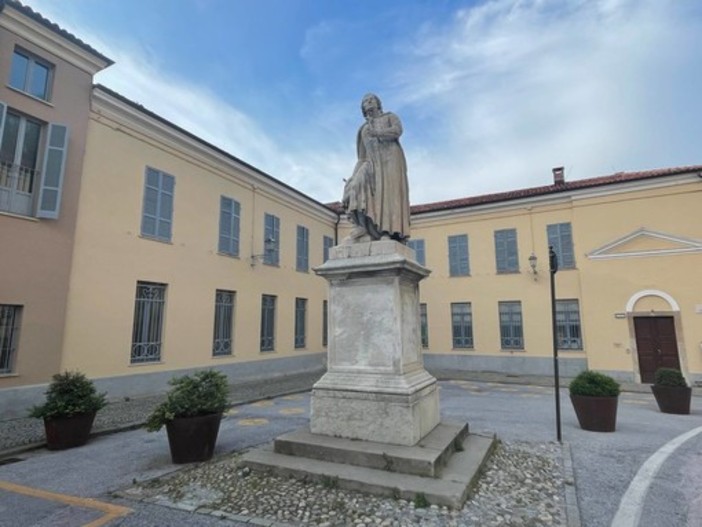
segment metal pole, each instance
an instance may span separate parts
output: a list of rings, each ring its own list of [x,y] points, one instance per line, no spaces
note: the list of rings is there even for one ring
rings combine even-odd
[[[558,258],[552,246],[549,246],[550,289],[551,299],[552,332],[553,344],[554,380],[555,403],[556,413],[557,439],[560,443],[562,439],[561,428],[560,399],[560,393],[558,353],[558,339],[557,332],[556,309],[555,280],[555,275],[558,270]]]

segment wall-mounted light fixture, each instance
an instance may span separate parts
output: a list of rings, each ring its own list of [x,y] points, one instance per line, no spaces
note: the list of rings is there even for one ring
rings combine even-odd
[[[534,276],[534,280],[538,279],[537,278],[538,273],[537,268],[538,259],[536,255],[532,252],[528,259],[529,265]]]
[[[264,242],[264,252],[261,254],[251,254],[251,267],[254,267],[257,261],[258,260],[262,260],[270,253],[276,248],[276,242],[274,238],[266,238]]]

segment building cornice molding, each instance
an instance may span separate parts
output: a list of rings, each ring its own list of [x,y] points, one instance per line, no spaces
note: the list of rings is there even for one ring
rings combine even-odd
[[[152,117],[129,104],[99,89],[93,89],[92,111],[104,125],[104,118],[111,121],[118,127],[125,127],[171,150],[182,153],[191,161],[234,181],[242,187],[251,189],[294,210],[308,214],[322,221],[335,221],[337,217],[336,213],[305,195],[289,187],[273,178],[212,148],[181,132],[177,129]],[[301,202],[308,206],[301,207]]]
[[[412,215],[412,220],[422,224],[424,220],[443,220],[451,217],[481,215],[498,212],[508,212],[520,209],[547,206],[557,206],[565,204],[573,204],[586,200],[618,195],[638,191],[643,191],[701,182],[697,171],[680,174],[669,175],[645,179],[612,183],[598,187],[575,189],[554,193],[520,198],[496,202],[428,212],[417,213]]]
[[[64,60],[92,76],[112,63],[109,61],[103,60],[53,31],[10,6],[6,5],[0,13],[0,27],[4,28],[22,38]]]

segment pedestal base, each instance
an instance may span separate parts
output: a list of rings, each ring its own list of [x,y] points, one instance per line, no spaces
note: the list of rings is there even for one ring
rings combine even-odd
[[[327,373],[314,387],[311,404],[311,432],[335,437],[373,441],[390,444],[410,446],[416,444],[440,423],[439,398],[436,380],[422,369],[405,376]]]

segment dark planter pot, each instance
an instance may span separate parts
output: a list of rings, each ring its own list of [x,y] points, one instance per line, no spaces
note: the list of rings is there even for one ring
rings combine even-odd
[[[212,458],[219,429],[222,413],[201,416],[176,418],[166,424],[170,450],[173,463],[179,464],[206,461]]]
[[[692,387],[651,385],[651,388],[661,412],[673,414],[689,414],[691,401]]]
[[[602,397],[582,396],[570,394],[570,397],[581,428],[585,430],[601,432],[615,432],[616,421],[618,397]]]
[[[71,417],[45,418],[44,423],[47,446],[48,450],[61,450],[81,446],[87,442],[92,427],[96,412],[75,415]]]

